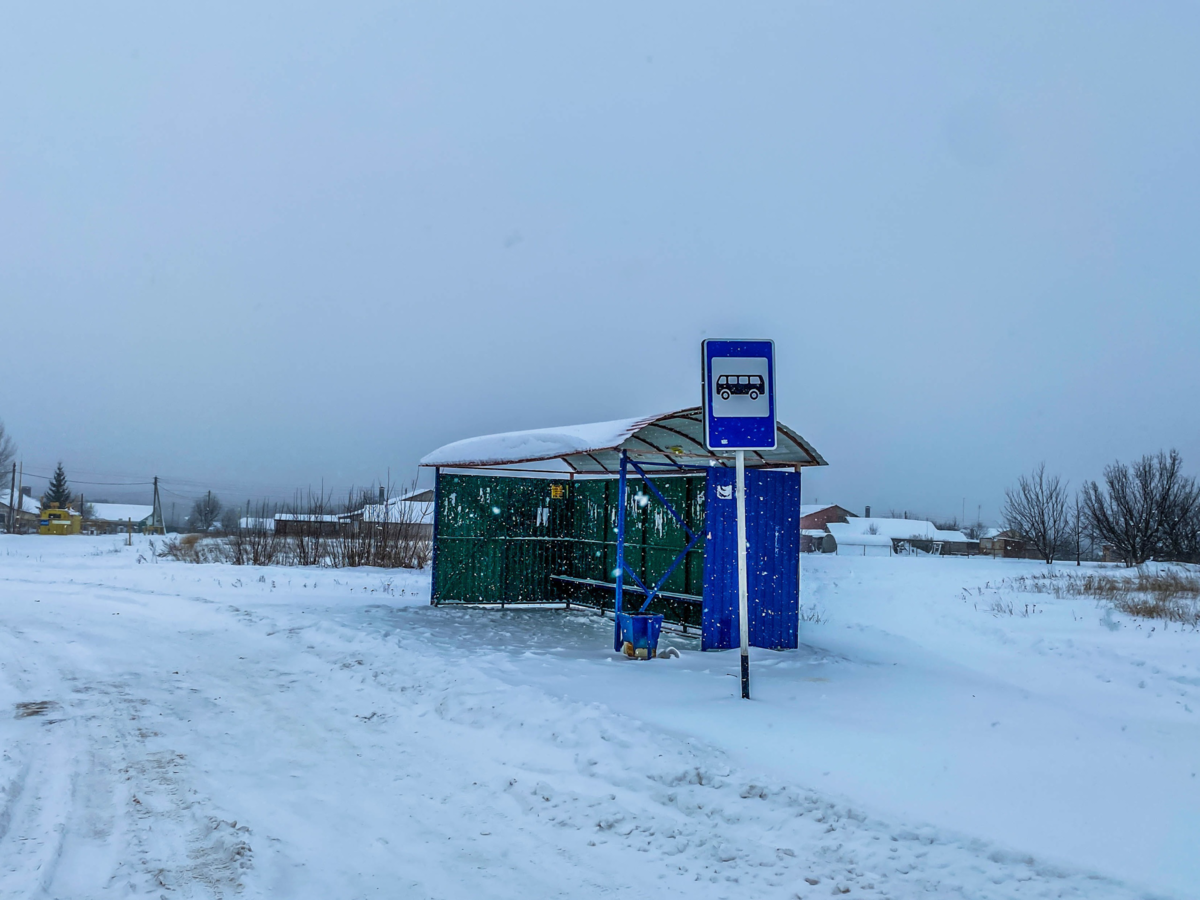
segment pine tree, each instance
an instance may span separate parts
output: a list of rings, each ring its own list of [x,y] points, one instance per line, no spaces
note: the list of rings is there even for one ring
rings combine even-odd
[[[46,507],[57,507],[63,509],[69,508],[72,496],[61,460],[50,482],[49,487],[43,499]]]

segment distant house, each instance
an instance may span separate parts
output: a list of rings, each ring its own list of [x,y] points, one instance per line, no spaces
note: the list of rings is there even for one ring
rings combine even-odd
[[[858,517],[854,513],[836,504],[803,504],[800,509],[801,520],[799,525],[803,529],[822,529],[831,522],[845,523],[848,519]]]
[[[434,493],[431,489],[412,493],[376,504],[369,504],[358,510],[338,517],[350,527],[355,528],[372,527],[382,529],[386,523],[389,527],[393,526],[403,532],[409,532],[413,537],[431,540],[433,535],[434,507]]]
[[[999,558],[1029,558],[1030,551],[1025,540],[1013,531],[990,528],[980,540],[980,552]]]
[[[305,514],[279,513],[274,516],[274,533],[281,536],[331,536],[340,533],[343,529],[344,524],[340,516],[332,514]]]
[[[274,518],[266,517],[243,517],[239,519],[239,528],[243,531],[248,531],[265,532],[269,533],[274,532],[275,526],[275,522]]]
[[[846,509],[835,504],[805,504],[800,507],[801,552],[821,552],[823,548],[823,541],[826,536],[825,526],[831,523],[844,523],[856,515]]]
[[[148,505],[109,503],[89,503],[87,511],[91,514],[83,521],[83,532],[89,534],[108,534],[123,533],[131,528],[135,531],[142,532],[153,522],[154,506]]]
[[[960,531],[939,530],[933,523],[926,520],[856,517],[844,523],[831,522],[825,527],[832,540],[833,548],[826,547],[826,552],[835,552],[842,555],[889,555],[908,552],[919,552],[940,555],[973,555],[980,552],[978,541],[973,541]]]
[[[31,497],[28,488],[19,493],[19,501],[14,512],[9,489],[4,489],[0,494],[0,531],[7,533],[11,531],[20,533],[30,531],[38,527],[41,509],[40,504]]]

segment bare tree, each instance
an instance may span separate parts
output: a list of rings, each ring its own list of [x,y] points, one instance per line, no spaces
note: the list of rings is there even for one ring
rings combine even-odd
[[[7,434],[6,429],[2,421],[0,421],[0,473],[7,473],[16,455],[16,446],[14,441],[11,436]]]
[[[978,540],[984,537],[988,530],[988,526],[984,524],[981,520],[977,521],[968,525],[964,528],[964,532],[969,539],[973,540]]]
[[[189,520],[189,524],[194,531],[208,531],[219,519],[223,506],[219,498],[210,491],[194,502]]]
[[[234,506],[225,506],[221,513],[219,519],[221,530],[228,534],[232,534],[238,530],[241,517],[238,507]]]
[[[1197,503],[1190,516],[1181,520],[1168,542],[1168,550],[1171,559],[1195,563],[1200,562],[1200,503]]]
[[[1162,523],[1162,531],[1156,556],[1173,561],[1192,562],[1200,560],[1200,488],[1195,479],[1189,476],[1178,475],[1171,489],[1161,495],[1162,510],[1160,516]],[[1172,450],[1170,458],[1178,459],[1178,453]]]
[[[83,494],[78,494],[71,502],[72,508],[78,509],[83,519],[87,520],[94,517],[94,508],[92,503],[85,500]]]
[[[1181,458],[1176,450],[1146,456],[1131,465],[1116,462],[1105,468],[1103,486],[1094,481],[1085,484],[1082,492],[1086,512],[1092,532],[1121,556],[1127,566],[1140,565],[1156,555],[1169,555],[1176,549],[1185,549],[1188,542],[1185,531],[1191,527],[1200,498],[1200,489],[1193,478],[1183,475]]]
[[[1083,539],[1087,531],[1087,520],[1080,495],[1077,494],[1070,508],[1070,537],[1073,542],[1077,566],[1081,566],[1082,550]]]
[[[1068,509],[1066,484],[1057,476],[1047,476],[1043,462],[1029,476],[1021,475],[1016,488],[1006,489],[1006,500],[1002,513],[1007,527],[1028,542],[1049,565],[1067,546],[1070,533],[1070,517]]]

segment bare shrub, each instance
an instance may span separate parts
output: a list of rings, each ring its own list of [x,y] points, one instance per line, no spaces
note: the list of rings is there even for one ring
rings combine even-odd
[[[229,534],[227,540],[232,563],[238,565],[252,565],[261,566],[274,564],[280,556],[282,542],[275,530],[275,507],[262,500],[256,508],[252,510],[253,514],[238,518],[233,529]],[[247,511],[252,512],[248,506]]]
[[[372,566],[387,568],[423,568],[430,563],[432,548],[424,522],[429,512],[426,505],[405,500],[410,491],[398,498],[385,489],[380,502],[370,502],[377,495],[365,492],[351,493],[340,510],[328,497],[311,493],[297,498],[281,511],[263,501],[252,514],[240,518],[224,538],[203,538],[197,534],[169,541],[162,555],[188,562],[222,562],[239,565],[319,566],[333,568]]]
[[[329,549],[335,566],[369,565],[390,568],[422,568],[430,562],[432,547],[423,523],[428,513],[427,505],[404,499],[417,491],[414,481],[400,497],[392,497],[390,488],[385,490],[382,502],[362,503],[363,497],[350,496],[343,519],[346,525],[337,533],[335,544]]]
[[[1049,565],[1067,546],[1070,533],[1070,517],[1068,512],[1066,484],[1056,476],[1047,476],[1043,462],[1028,476],[1021,476],[1016,487],[1007,489],[1003,515],[1008,529],[1018,534],[1031,545]]]
[[[208,538],[201,534],[191,533],[175,538],[168,538],[158,555],[184,562],[195,563],[208,563],[231,562],[228,545],[222,538]]]

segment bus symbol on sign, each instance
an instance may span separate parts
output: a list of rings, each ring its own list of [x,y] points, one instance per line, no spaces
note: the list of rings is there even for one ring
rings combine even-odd
[[[751,400],[756,400],[766,391],[763,377],[759,375],[721,375],[717,380],[717,392],[723,400],[728,400],[734,395],[748,395]]]
[[[774,348],[770,340],[728,340],[706,339],[702,346],[702,375],[705,427],[705,446],[711,450],[772,449],[776,446]]]

